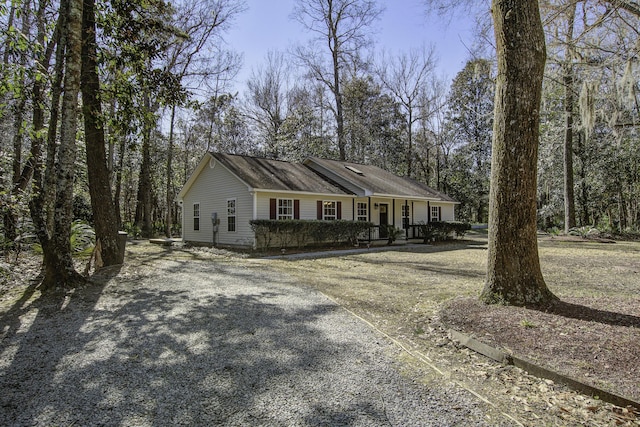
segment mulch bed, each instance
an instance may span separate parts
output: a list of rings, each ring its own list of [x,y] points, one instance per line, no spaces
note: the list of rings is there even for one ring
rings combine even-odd
[[[541,366],[596,387],[640,402],[640,298],[625,299],[609,297],[587,298],[567,298],[545,312],[526,308],[494,305],[488,306],[473,298],[457,298],[445,304],[439,314],[441,321],[452,328],[470,335],[484,343],[530,360]]]

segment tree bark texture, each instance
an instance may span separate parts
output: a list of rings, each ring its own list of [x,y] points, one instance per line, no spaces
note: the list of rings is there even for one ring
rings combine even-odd
[[[172,232],[173,218],[172,214],[174,202],[174,196],[172,179],[173,169],[172,171],[173,151],[174,128],[175,124],[175,112],[176,106],[172,104],[167,154],[167,161],[166,165],[167,169],[166,178],[166,202],[167,210],[165,218],[165,235],[168,239],[172,237]]]
[[[54,227],[48,245],[43,245],[45,274],[42,285],[44,290],[72,286],[84,280],[74,268],[71,252],[70,239],[70,232],[73,215],[72,205],[73,197],[74,170],[76,155],[76,141],[78,113],[78,97],[80,89],[81,59],[82,0],[70,0],[68,12],[65,65],[64,88],[60,134],[60,143],[56,168],[56,197],[54,206],[55,212],[53,222]]]
[[[152,213],[152,191],[153,191],[151,179],[151,140],[152,124],[150,119],[146,118],[144,122],[142,148],[142,160],[140,170],[138,183],[137,202],[135,220],[136,224],[141,230],[142,237],[149,238],[153,236]],[[146,114],[150,114],[151,109],[149,97],[148,93],[144,95],[145,108]]]
[[[480,298],[487,303],[502,303],[521,306],[544,306],[556,298],[547,288],[540,269],[537,244],[536,200],[539,127],[539,112],[546,55],[544,35],[537,0],[493,0],[492,7],[498,59],[498,71],[495,96],[489,219],[489,242],[487,279]]]
[[[102,113],[99,77],[97,72],[95,10],[94,0],[83,0],[82,36],[82,70],[81,83],[86,150],[88,180],[96,238],[101,242],[101,257],[105,266],[115,265],[119,263],[118,248],[118,221],[116,216],[110,183],[110,175],[107,166],[105,143],[104,126],[102,122]]]
[[[577,3],[570,7],[567,22],[567,33],[565,37],[566,48],[565,61],[562,68],[563,72],[563,82],[565,93],[564,101],[565,119],[564,146],[563,152],[564,178],[564,193],[565,215],[564,230],[567,234],[570,229],[576,226],[575,200],[574,189],[573,146],[573,121],[574,99],[573,85],[574,81],[573,60],[573,32]]]
[[[574,189],[573,146],[573,109],[574,105],[573,86],[573,73],[571,65],[567,64],[564,71],[563,82],[565,89],[565,118],[564,141],[563,156],[564,194],[565,216],[564,230],[567,234],[570,229],[576,226],[575,202]]]

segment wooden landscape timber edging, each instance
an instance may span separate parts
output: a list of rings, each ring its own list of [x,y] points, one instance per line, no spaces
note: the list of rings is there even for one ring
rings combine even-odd
[[[162,238],[153,238],[148,241],[152,244],[154,244],[164,246],[170,246],[174,243],[174,239]]]
[[[460,344],[474,351],[500,363],[515,366],[537,377],[553,380],[555,382],[563,384],[579,392],[609,403],[622,407],[633,407],[640,411],[640,402],[636,401],[632,399],[609,392],[540,366],[524,358],[507,353],[486,344],[468,335],[450,328],[449,327],[448,331],[451,338]]]

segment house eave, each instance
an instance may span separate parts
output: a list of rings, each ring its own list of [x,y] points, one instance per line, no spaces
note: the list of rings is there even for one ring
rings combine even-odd
[[[377,193],[371,193],[370,197],[387,198],[398,199],[402,199],[421,200],[426,201],[447,202],[437,198],[427,197],[423,196],[409,195],[404,195]]]
[[[304,191],[289,190],[269,189],[263,189],[251,188],[249,192],[262,193],[274,193],[283,194],[300,195],[311,196],[334,197],[343,197],[350,198],[359,197],[356,195],[350,194],[328,193],[324,193]]]

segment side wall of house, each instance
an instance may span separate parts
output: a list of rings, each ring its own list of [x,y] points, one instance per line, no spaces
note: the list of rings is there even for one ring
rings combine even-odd
[[[455,204],[453,203],[441,203],[433,202],[432,201],[431,206],[436,206],[441,207],[441,216],[440,220],[443,221],[454,221],[455,219]]]
[[[220,245],[241,246],[252,246],[254,239],[249,223],[253,214],[253,197],[249,192],[246,185],[215,160],[211,160],[203,169],[183,199],[183,212],[184,218],[183,239],[187,241],[212,244],[213,240],[213,225],[211,219],[212,212],[216,212],[220,221],[215,243]],[[235,200],[235,231],[229,231],[228,200]],[[199,203],[200,209],[199,230],[194,230],[194,203]]]

